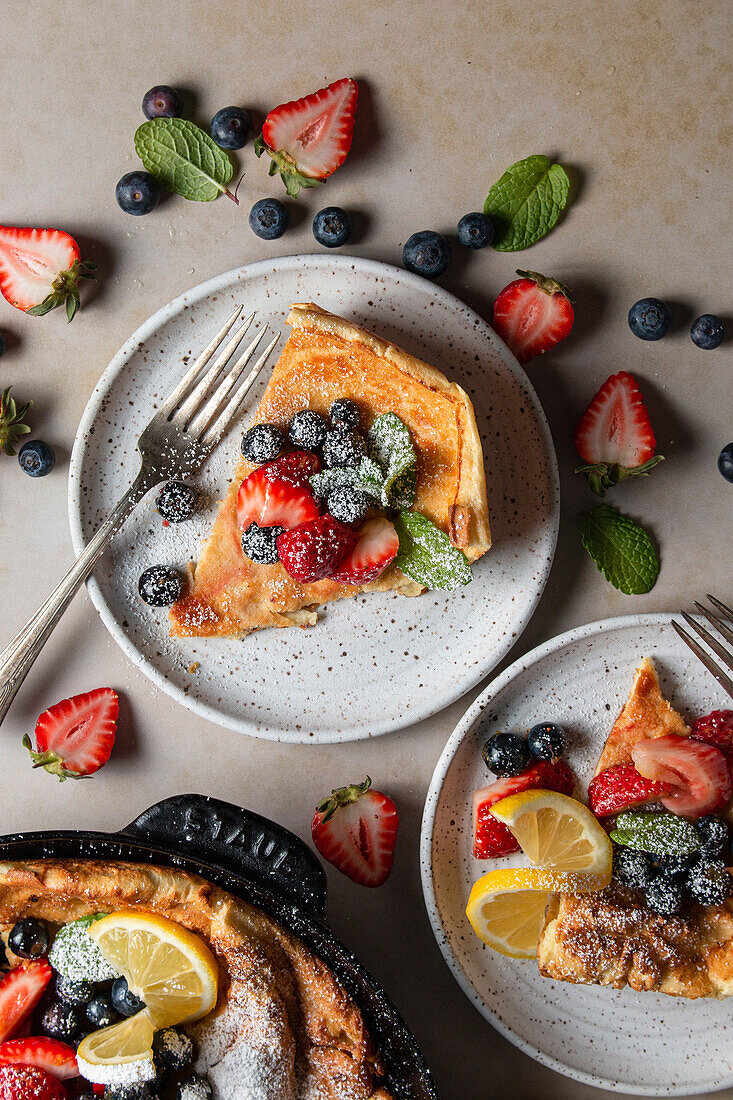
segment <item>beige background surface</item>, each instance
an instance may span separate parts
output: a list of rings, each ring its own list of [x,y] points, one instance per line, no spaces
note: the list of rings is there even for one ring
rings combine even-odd
[[[0,458],[1,637],[10,638],[71,560],[65,495],[67,463],[77,423],[95,381],[121,343],[156,308],[194,283],[249,261],[276,254],[316,251],[309,222],[320,206],[336,202],[359,214],[354,253],[396,263],[409,233],[428,227],[452,233],[460,215],[481,205],[489,186],[512,161],[542,151],[574,167],[576,198],[562,226],[527,254],[461,253],[442,282],[483,313],[520,265],[560,277],[575,293],[577,320],[572,336],[552,355],[528,365],[555,436],[563,483],[563,520],[555,568],[538,611],[513,656],[575,624],[629,612],[673,609],[711,590],[731,602],[731,487],[716,473],[716,455],[731,438],[731,343],[710,354],[693,348],[685,324],[660,344],[644,344],[630,335],[625,314],[634,299],[654,293],[674,302],[683,321],[709,310],[730,316],[731,4],[725,2],[572,2],[364,3],[149,0],[1,3],[0,220],[9,224],[58,225],[76,234],[102,274],[78,319],[68,328],[61,315],[26,319],[0,301],[0,325],[10,345],[0,364],[0,382],[34,403],[32,427],[57,448],[57,470],[37,483],[25,478],[13,460]],[[153,800],[185,790],[212,793],[273,817],[307,838],[312,808],[319,794],[367,772],[399,802],[402,821],[394,875],[382,890],[369,892],[330,874],[332,925],[390,991],[422,1043],[444,1099],[497,1096],[592,1097],[597,1091],[565,1080],[514,1050],[474,1010],[451,978],[434,942],[422,904],[417,856],[420,813],[434,763],[468,699],[415,728],[359,745],[299,748],[252,741],[200,721],[154,690],[110,640],[86,596],[79,597],[35,667],[1,732],[0,832],[58,826],[120,827]],[[360,79],[361,93],[353,152],[327,188],[302,194],[288,235],[269,245],[254,238],[245,218],[251,201],[280,191],[248,148],[243,153],[242,203],[194,204],[173,197],[147,218],[128,218],[114,204],[114,184],[135,165],[133,138],[145,89],[163,81],[189,90],[189,112],[205,124],[220,106],[239,102],[257,114],[346,74]],[[661,547],[662,573],[651,595],[627,598],[608,587],[578,546],[577,515],[591,499],[573,468],[572,424],[602,379],[618,369],[632,369],[640,378],[666,462],[647,480],[623,488],[623,507],[650,525]],[[90,783],[62,785],[31,769],[19,739],[51,701],[106,683],[122,693],[121,734],[113,762]]]

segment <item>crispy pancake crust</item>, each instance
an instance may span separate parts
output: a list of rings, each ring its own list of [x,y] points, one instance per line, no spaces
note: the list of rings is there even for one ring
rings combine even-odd
[[[625,888],[614,881],[605,891],[583,895],[556,894],[550,902],[538,946],[539,967],[543,976],[576,983],[609,985],[618,988],[628,985],[638,991],[654,991],[688,998],[733,996],[733,900],[721,906],[701,906],[688,898],[681,913],[672,919],[659,916],[646,906],[642,892]],[[653,663],[646,657],[636,671],[631,692],[605,743],[595,774],[615,765],[631,763],[631,750],[638,741],[673,734],[686,737],[690,731],[683,719],[663,697]]]
[[[324,1100],[390,1100],[390,1094],[373,1081],[380,1064],[358,1009],[328,967],[267,915],[189,873],[162,867],[122,863],[44,860],[0,863],[0,924],[9,925],[27,915],[58,924],[90,914],[131,908],[162,915],[203,936],[219,963],[220,991],[216,1010],[193,1027],[200,1048],[216,1051],[214,1066],[204,1065],[215,1084],[229,1053],[230,1063],[245,1056],[242,1078],[248,1065],[265,1067],[256,1076],[263,1087],[266,1068],[273,1098],[289,1100],[305,1094]],[[253,1094],[243,1088],[243,1099]],[[256,1094],[270,1097],[268,1090]]]
[[[482,450],[471,402],[465,392],[434,368],[388,342],[312,304],[294,305],[288,319],[292,330],[252,422],[272,422],[284,429],[294,412],[307,407],[326,415],[337,397],[348,397],[358,404],[365,429],[380,414],[393,410],[408,425],[418,457],[418,482],[415,506],[446,532],[472,562],[487,551],[491,543]],[[195,567],[190,569],[189,591],[169,612],[173,636],[240,636],[261,627],[311,626],[317,619],[315,606],[368,591],[394,591],[417,596],[423,589],[392,565],[375,581],[362,587],[341,584],[329,579],[302,586],[290,578],[280,564],[258,566],[243,555],[236,522],[236,501],[239,485],[253,467],[242,461],[221,505],[210,536]]]

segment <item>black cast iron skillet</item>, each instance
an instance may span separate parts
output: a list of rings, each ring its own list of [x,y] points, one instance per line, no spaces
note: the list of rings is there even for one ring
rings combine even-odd
[[[439,1100],[435,1085],[415,1039],[380,986],[332,933],[326,918],[326,876],[317,858],[297,836],[275,823],[249,811],[212,798],[195,794],[170,797],[150,807],[120,832],[48,831],[0,836],[0,860],[89,859],[170,865],[200,875],[229,893],[261,909],[304,942],[331,968],[358,1006],[381,1055],[386,1071],[386,1083],[398,1100]]]

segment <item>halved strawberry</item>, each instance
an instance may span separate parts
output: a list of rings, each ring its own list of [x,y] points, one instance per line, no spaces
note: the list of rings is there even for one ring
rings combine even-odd
[[[671,793],[672,787],[667,783],[655,782],[645,777],[631,764],[614,766],[601,772],[592,779],[588,788],[588,806],[597,817],[609,816],[659,799],[663,796]]]
[[[333,576],[334,572],[354,546],[357,536],[354,529],[328,515],[323,515],[279,535],[276,542],[278,557],[287,574],[300,583],[310,583]]]
[[[298,484],[309,485],[309,478],[321,470],[321,461],[318,455],[310,451],[297,450],[283,455],[259,467],[270,481],[280,477]]]
[[[351,147],[358,94],[358,85],[354,79],[342,78],[315,93],[279,106],[270,111],[265,120],[261,136],[256,139],[254,147],[257,156],[267,153],[272,159],[268,174],[273,175],[279,171],[289,195],[297,197],[300,187],[313,187],[324,181],[343,163]]]
[[[352,585],[362,585],[377,578],[395,558],[399,549],[399,539],[394,525],[386,518],[380,517],[366,521],[358,531],[356,544],[339,566],[331,575],[332,579]]]
[[[24,1022],[37,1005],[53,976],[53,972],[46,959],[30,961],[17,966],[3,976],[0,982],[0,1043],[16,1034]]]
[[[695,818],[721,810],[730,802],[733,786],[725,755],[715,747],[689,738],[671,734],[660,738],[638,741],[631,751],[632,760],[641,774],[654,781],[671,784],[671,794],[662,796],[661,801],[667,809],[681,816]]]
[[[253,522],[262,527],[280,526],[287,530],[316,519],[319,514],[319,509],[307,480],[296,476],[296,471],[300,468],[301,460],[294,460],[291,467],[282,470],[282,476],[274,469],[275,464],[284,461],[279,459],[270,464],[257,468],[242,481],[237,498],[237,521],[240,532],[246,531]]]
[[[62,1042],[47,1037],[28,1037],[30,1038],[13,1039],[0,1043],[0,1065],[19,1064],[35,1066],[46,1071],[58,1079],[65,1080],[79,1075],[75,1052],[73,1048]]]
[[[365,886],[378,887],[387,879],[392,868],[399,818],[395,803],[386,795],[371,788],[371,780],[368,776],[363,783],[333,790],[330,796],[318,803],[311,825],[313,842],[322,856],[355,882]]]
[[[0,1066],[0,1100],[66,1100],[68,1094],[62,1083],[46,1071],[37,1067],[19,1064]]]
[[[506,825],[494,818],[490,811],[493,804],[510,795],[531,789],[546,789],[569,795],[573,792],[575,782],[573,774],[564,760],[558,759],[551,761],[539,761],[532,765],[518,776],[501,779],[474,792],[473,801],[474,857],[478,859],[495,858],[521,850],[518,844]]]
[[[521,364],[545,352],[569,334],[574,320],[574,312],[567,289],[553,279],[535,272],[517,270],[518,278],[502,290],[494,304],[493,327]]]
[[[593,491],[603,498],[607,489],[620,481],[647,475],[653,467],[663,460],[663,456],[655,455],[656,443],[648,412],[636,381],[628,372],[623,371],[609,377],[595,395],[576,425],[574,439],[576,450],[586,465],[576,468],[575,472],[585,474]]]
[[[99,770],[108,760],[115,742],[119,705],[118,694],[112,688],[100,688],[80,694],[55,704],[39,716],[35,729],[36,747],[34,752],[28,734],[23,739],[23,744],[30,751],[34,768],[42,767],[62,781],[68,778],[83,778]]]
[[[81,261],[79,248],[76,241],[67,233],[61,230],[0,226],[0,292],[12,306],[32,315],[40,316],[65,303],[68,322],[71,321],[80,307],[79,280],[95,278],[96,264]]]

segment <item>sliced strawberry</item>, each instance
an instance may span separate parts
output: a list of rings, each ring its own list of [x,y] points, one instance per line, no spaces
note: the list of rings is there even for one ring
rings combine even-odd
[[[268,174],[273,175],[279,171],[289,195],[297,196],[300,187],[312,187],[322,182],[343,163],[351,147],[358,94],[358,84],[352,78],[342,78],[315,93],[279,106],[270,111],[265,120],[261,136],[254,143],[257,156],[267,153],[272,159]]]
[[[574,320],[574,311],[566,289],[553,279],[535,272],[517,271],[520,278],[511,283],[501,291],[494,304],[493,325],[494,329],[522,364],[548,350],[569,334]]]
[[[671,793],[660,800],[667,809],[681,816],[695,818],[723,809],[730,800],[733,786],[725,755],[715,747],[689,738],[671,734],[660,738],[640,740],[631,750],[632,759],[640,773],[650,779],[672,785]]]
[[[0,981],[0,1043],[10,1038],[17,1033],[21,1026],[39,1002],[53,975],[50,965],[44,960],[37,960],[17,966],[2,977]]]
[[[632,764],[614,766],[601,772],[591,780],[588,789],[588,806],[597,817],[609,816],[657,800],[671,793],[672,788],[668,783],[656,782],[644,777]]]
[[[262,527],[280,526],[288,530],[318,518],[319,510],[307,479],[297,478],[297,471],[301,468],[299,460],[280,470],[282,476],[276,476],[275,463],[283,461],[278,459],[273,463],[257,468],[242,481],[237,498],[237,521],[240,532],[246,531],[253,522]]]
[[[93,278],[96,265],[81,261],[78,244],[69,234],[61,230],[0,226],[0,292],[11,305],[30,314],[40,316],[65,303],[67,316],[70,322],[80,307],[78,280]]]
[[[334,790],[330,796],[318,803],[311,827],[314,844],[322,856],[355,882],[372,888],[381,885],[388,877],[392,868],[399,818],[395,804],[388,796],[371,788],[371,780],[368,776],[364,783]]]
[[[117,692],[110,688],[100,688],[59,702],[41,714],[35,727],[36,751],[32,749],[30,739],[27,734],[22,741],[31,754],[34,768],[42,767],[62,781],[68,778],[82,778],[99,770],[108,760],[115,742],[119,704]]]
[[[302,484],[309,485],[309,477],[321,470],[321,461],[319,456],[312,452],[298,450],[283,455],[259,467],[270,481],[279,478],[291,481],[296,484]]]
[[[603,497],[608,488],[620,481],[647,475],[653,467],[663,460],[663,456],[655,455],[656,443],[647,408],[635,379],[629,372],[623,371],[609,377],[596,394],[576,425],[574,439],[576,450],[586,465],[575,470],[586,475],[593,491]]]
[[[287,530],[278,536],[276,544],[279,559],[287,574],[300,583],[311,583],[331,576],[354,546],[357,536],[353,529],[328,515],[324,515],[291,530]]]
[[[30,1038],[13,1039],[0,1043],[0,1065],[19,1064],[35,1066],[44,1070],[60,1080],[72,1078],[79,1075],[75,1052],[73,1048],[62,1042],[47,1037],[28,1037]]]
[[[691,729],[690,738],[713,745],[725,753],[733,752],[733,710],[715,710],[709,714],[697,719]]]
[[[343,583],[358,585],[364,584],[377,578],[395,558],[399,549],[399,539],[394,525],[385,518],[381,517],[369,520],[359,529],[355,546],[331,575],[333,579]]]
[[[44,1070],[33,1066],[15,1064],[0,1066],[0,1100],[66,1100],[68,1093],[60,1081]]]
[[[490,811],[495,803],[508,796],[530,789],[546,789],[569,795],[573,792],[575,782],[573,774],[563,759],[558,759],[551,761],[539,761],[532,765],[518,776],[501,779],[475,792],[473,798],[474,855],[477,859],[496,858],[520,850],[518,843],[505,824],[494,818]]]

